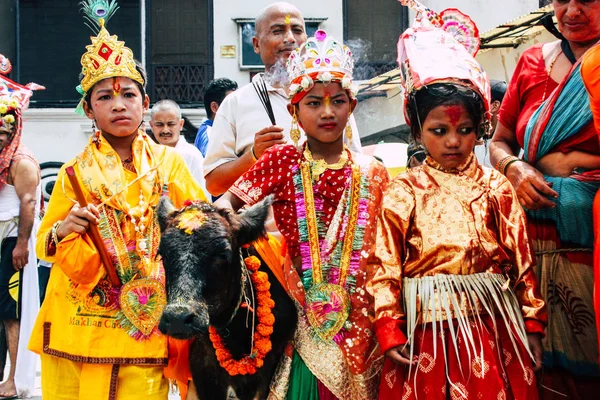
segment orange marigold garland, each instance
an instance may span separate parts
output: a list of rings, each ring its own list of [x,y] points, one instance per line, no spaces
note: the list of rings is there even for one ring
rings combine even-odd
[[[253,255],[244,259],[247,268],[251,273],[250,277],[256,293],[257,304],[255,308],[258,324],[254,333],[253,339],[253,347],[250,354],[239,360],[235,360],[227,348],[225,342],[214,327],[209,326],[209,336],[215,350],[217,359],[219,363],[231,376],[238,375],[255,374],[257,370],[263,366],[266,355],[271,351],[272,347],[270,337],[273,332],[273,327],[275,320],[272,310],[276,303],[271,299],[270,288],[270,284],[266,273],[258,270],[261,264],[259,259]]]

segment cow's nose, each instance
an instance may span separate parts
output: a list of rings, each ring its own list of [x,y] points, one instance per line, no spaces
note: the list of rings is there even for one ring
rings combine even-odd
[[[162,333],[170,335],[175,335],[189,333],[193,326],[196,317],[190,309],[186,307],[174,307],[172,308],[166,307],[160,322],[159,327]]]

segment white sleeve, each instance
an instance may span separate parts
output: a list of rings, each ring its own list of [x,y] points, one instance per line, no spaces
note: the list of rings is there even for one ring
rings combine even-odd
[[[208,202],[212,198],[210,193],[206,190],[206,183],[204,175],[204,170],[203,166],[204,162],[204,158],[201,153],[198,149],[194,147],[197,152],[197,155],[194,151],[194,157],[193,161],[189,165],[190,171],[192,175],[196,180],[202,189],[204,193]]]

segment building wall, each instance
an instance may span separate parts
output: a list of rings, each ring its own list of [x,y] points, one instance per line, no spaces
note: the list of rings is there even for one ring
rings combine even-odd
[[[213,5],[214,13],[214,65],[215,77],[227,77],[236,81],[241,85],[248,83],[250,79],[249,70],[242,71],[239,67],[240,46],[238,24],[232,20],[238,18],[248,18],[252,19],[265,7],[273,2],[273,0],[230,0],[228,1],[214,1]],[[301,11],[305,18],[329,18],[319,26],[337,38],[343,39],[343,25],[342,0],[310,1],[289,0],[289,2],[296,5]],[[221,46],[235,46],[236,52],[236,58],[222,58],[220,54]]]
[[[87,118],[78,116],[73,109],[30,109],[25,111],[25,120],[23,134],[23,142],[30,147],[40,162],[56,161],[64,162],[75,156],[85,145],[91,133],[91,123]],[[234,45],[236,49],[236,56],[239,56],[239,39],[238,24],[232,20],[236,18],[254,18],[260,10],[273,2],[272,0],[233,0],[229,1],[214,1],[214,65],[215,77],[227,77],[236,81],[241,85],[249,82],[250,76],[249,71],[240,71],[238,57],[232,59],[220,57],[220,48],[224,45]],[[329,18],[319,26],[336,37],[342,38],[343,33],[342,0],[314,1],[305,1],[291,0],[290,2],[298,6],[306,18]],[[204,108],[183,110],[184,115],[188,117],[194,125],[198,126],[205,117]],[[146,121],[150,120],[147,115]]]
[[[397,88],[386,92],[386,96],[369,98],[360,101],[355,109],[354,114],[359,132],[361,137],[365,137],[392,128],[398,127],[405,124],[404,111],[404,100],[401,88],[399,85]]]
[[[16,29],[15,25],[16,21],[14,9],[16,8],[13,0],[0,0],[0,18],[0,41],[0,53],[11,60],[13,60],[16,56],[16,42],[15,37]]]
[[[72,109],[30,109],[25,112],[24,141],[34,152],[41,162],[50,161],[67,161],[83,148],[91,132],[91,122],[85,118],[77,116]],[[214,1],[214,65],[215,77],[229,77],[242,85],[249,82],[249,71],[239,71],[239,37],[238,26],[233,18],[253,18],[264,7],[270,4],[273,0],[231,0],[229,1]],[[482,32],[502,23],[507,22],[538,8],[538,0],[504,0],[500,1],[478,0],[421,0],[427,5],[438,12],[450,6],[459,8],[473,17]],[[355,113],[360,135],[364,137],[383,130],[399,126],[404,123],[402,107],[402,95],[398,92],[389,92],[387,97],[379,97],[360,101]],[[289,0],[300,8],[306,18],[329,18],[320,26],[339,39],[343,37],[343,0]],[[478,58],[493,79],[510,79],[519,54],[533,43],[527,43],[516,49],[497,49],[481,53]],[[197,127],[205,116],[203,108],[183,111]],[[220,58],[220,47],[233,44],[236,49],[236,58]],[[542,42],[552,40],[548,35],[544,34],[534,38],[534,42]]]
[[[509,82],[512,77],[515,68],[519,58],[523,52],[525,50],[536,44],[551,42],[557,40],[554,36],[545,30],[542,30],[521,45],[515,48],[507,48],[491,49],[480,52],[477,56],[478,60],[491,79],[503,80]]]

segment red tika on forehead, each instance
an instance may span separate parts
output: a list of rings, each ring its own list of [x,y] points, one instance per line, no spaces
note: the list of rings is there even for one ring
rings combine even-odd
[[[458,105],[451,105],[445,107],[445,112],[446,114],[449,118],[452,125],[456,125],[459,121],[464,111],[464,108]]]
[[[119,94],[121,90],[121,86],[119,77],[114,77],[113,80],[113,92],[115,97]]]

